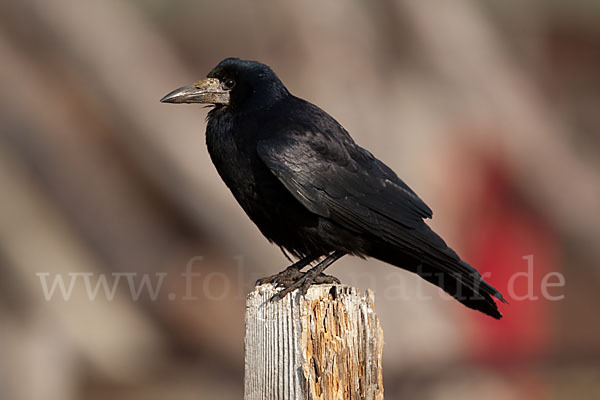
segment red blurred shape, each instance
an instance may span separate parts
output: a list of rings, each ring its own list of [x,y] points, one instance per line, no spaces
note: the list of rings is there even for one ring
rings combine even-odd
[[[481,272],[489,274],[486,280],[501,291],[511,304],[502,307],[503,319],[499,321],[473,315],[475,329],[470,349],[474,358],[495,363],[509,363],[532,360],[546,353],[551,340],[550,312],[557,303],[545,298],[541,288],[544,277],[549,273],[558,271],[557,237],[536,212],[520,199],[509,179],[507,170],[496,164],[484,163],[483,182],[479,206],[471,216],[472,225],[467,229],[472,236],[465,244],[467,260]],[[549,287],[548,294],[559,296],[565,288]],[[554,276],[549,282],[558,282]]]

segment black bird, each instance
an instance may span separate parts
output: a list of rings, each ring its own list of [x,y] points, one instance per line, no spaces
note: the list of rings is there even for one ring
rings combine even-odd
[[[219,63],[205,79],[167,94],[161,101],[168,103],[202,103],[214,106],[207,116],[206,141],[211,158],[219,174],[243,209],[267,239],[300,260],[282,272],[258,282],[271,282],[284,287],[278,296],[283,297],[292,290],[300,287],[304,290],[313,283],[338,281],[322,272],[332,263],[347,254],[363,257],[373,257],[415,273],[446,291],[466,306],[498,319],[501,315],[493,297],[505,302],[503,296],[483,279],[475,269],[463,261],[423,220],[432,217],[432,210],[390,168],[356,143],[337,121],[320,108],[291,94],[269,66],[257,62],[228,58]],[[321,261],[306,273],[300,271],[317,260]]]

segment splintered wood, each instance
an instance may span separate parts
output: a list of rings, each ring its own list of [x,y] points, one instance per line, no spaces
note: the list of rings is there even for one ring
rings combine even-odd
[[[282,299],[275,301],[268,301],[278,291],[268,284],[257,287],[248,297],[246,305],[245,366],[245,400],[284,399],[288,400],[305,399],[323,400],[342,399],[383,399],[382,369],[381,362],[383,343],[383,333],[374,310],[374,293],[368,290],[363,297],[357,288],[341,285],[313,285],[304,297],[298,289]]]

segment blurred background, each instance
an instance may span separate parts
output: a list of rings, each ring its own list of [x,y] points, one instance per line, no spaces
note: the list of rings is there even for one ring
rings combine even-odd
[[[316,1],[7,0],[0,3],[0,399],[118,399],[242,399],[243,389],[244,298],[257,278],[277,272],[289,263],[276,247],[267,243],[239,208],[211,165],[204,143],[206,109],[196,106],[174,106],[158,103],[163,94],[201,78],[223,58],[233,56],[269,63],[292,92],[324,108],[347,128],[354,138],[393,168],[434,209],[433,227],[470,263],[476,266],[510,301],[500,322],[463,308],[429,286],[421,288],[433,300],[419,300],[417,278],[375,260],[343,259],[329,270],[346,283],[374,290],[385,336],[384,361],[385,396],[392,399],[600,399],[600,59],[600,2],[590,0],[436,1],[399,0],[326,2]],[[96,285],[103,276],[114,293]],[[186,281],[182,276],[187,270],[200,275]],[[65,299],[55,278],[64,278]],[[145,276],[155,295],[142,286]]]

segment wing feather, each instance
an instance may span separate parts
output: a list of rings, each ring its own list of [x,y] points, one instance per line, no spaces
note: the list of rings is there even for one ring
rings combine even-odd
[[[406,228],[413,228],[422,222],[423,218],[431,218],[432,213],[428,206],[402,181],[391,170],[365,150],[353,143],[338,143],[321,138],[318,139],[296,135],[284,139],[264,140],[259,143],[257,149],[260,158],[285,186],[307,209],[321,216],[343,219],[348,217],[359,219],[350,225],[360,225],[361,229],[379,232],[381,228],[378,219],[378,215],[391,219]]]

